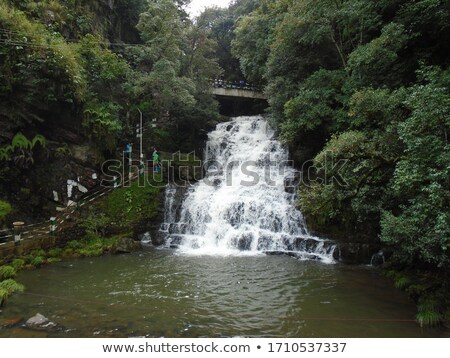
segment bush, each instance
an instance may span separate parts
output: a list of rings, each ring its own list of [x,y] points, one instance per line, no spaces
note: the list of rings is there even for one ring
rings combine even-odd
[[[17,272],[15,268],[11,266],[1,266],[0,269],[0,280],[4,280],[9,279],[15,277],[15,276]]]
[[[31,265],[32,265],[36,267],[38,267],[42,266],[45,262],[46,261],[44,257],[40,256],[39,256],[32,258]]]
[[[12,262],[12,266],[18,271],[24,268],[26,263],[25,260],[21,259],[14,259]]]
[[[44,257],[44,259],[47,255],[45,251],[41,249],[37,249],[39,250],[33,250],[30,254],[30,256],[35,257]]]
[[[80,248],[81,247],[81,243],[79,241],[73,240],[68,243],[67,248],[75,250]]]
[[[434,326],[438,325],[443,321],[443,317],[439,311],[439,303],[435,299],[427,297],[423,297],[419,300],[418,309],[418,313],[416,317],[417,320],[421,326]]]
[[[11,296],[13,294],[17,292],[23,292],[24,290],[24,286],[11,279],[10,279],[0,282],[0,306],[3,306],[7,298]]]
[[[89,234],[97,236],[101,235],[105,235],[105,229],[109,226],[110,222],[110,219],[103,214],[93,214],[85,218],[81,224],[81,227],[85,228],[88,233]]]
[[[62,256],[63,252],[63,250],[59,248],[53,248],[48,251],[47,256],[50,258],[58,258]],[[50,260],[49,261],[50,263]]]
[[[4,201],[0,200],[0,222],[8,215],[11,213],[12,209],[11,205],[8,203]]]

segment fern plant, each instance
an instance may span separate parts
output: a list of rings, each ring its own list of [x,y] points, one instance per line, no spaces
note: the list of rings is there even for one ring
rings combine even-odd
[[[21,150],[28,149],[32,149],[32,143],[25,135],[20,132],[14,136],[11,145],[12,152],[18,149]]]
[[[11,159],[10,152],[9,148],[7,147],[5,148],[0,148],[0,161],[9,161]]]
[[[11,144],[3,148],[0,148],[0,160],[7,161],[12,160],[18,165],[26,168],[30,165],[34,164],[34,150],[39,144],[42,148],[46,148],[46,138],[41,135],[37,135],[30,141],[23,133],[19,132],[13,138]]]

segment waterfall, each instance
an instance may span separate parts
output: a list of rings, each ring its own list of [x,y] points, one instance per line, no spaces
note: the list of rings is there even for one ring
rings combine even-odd
[[[175,188],[171,185],[166,190],[166,223],[162,226],[167,234],[166,241],[167,246],[178,248],[179,252],[186,254],[227,255],[245,255],[287,253],[302,259],[319,259],[331,261],[335,246],[331,241],[320,239],[311,235],[308,231],[301,213],[295,208],[296,192],[294,183],[298,182],[299,175],[289,164],[288,153],[274,137],[274,133],[262,117],[239,117],[230,122],[219,124],[216,130],[210,133],[205,152],[205,178],[187,191],[178,214],[174,213],[172,206]]]

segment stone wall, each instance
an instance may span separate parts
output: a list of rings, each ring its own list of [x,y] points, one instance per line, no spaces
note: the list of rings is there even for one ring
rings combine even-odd
[[[55,246],[56,238],[49,236],[44,237],[26,240],[21,241],[20,245],[16,246],[14,242],[8,242],[0,245],[0,265],[4,264],[9,262],[16,257],[26,255],[30,253],[34,250],[41,249],[47,250]]]

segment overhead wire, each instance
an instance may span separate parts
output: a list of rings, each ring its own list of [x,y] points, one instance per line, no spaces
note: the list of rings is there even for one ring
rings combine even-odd
[[[22,36],[27,39],[27,40],[23,40],[11,39],[0,38],[0,41],[5,41],[9,44],[17,45],[15,44],[18,43],[24,46],[33,46],[49,47],[49,48],[62,45],[55,43],[42,44],[38,44],[28,41],[29,36],[31,39],[37,35],[28,32],[9,30],[4,28],[0,28],[0,34]],[[139,47],[145,47],[148,45],[142,44],[137,44],[122,42],[109,42],[105,41],[89,40],[89,43],[92,43],[107,46],[105,47],[112,46]],[[80,39],[75,39],[60,37],[59,39],[64,41],[67,43],[80,43],[84,40]]]

